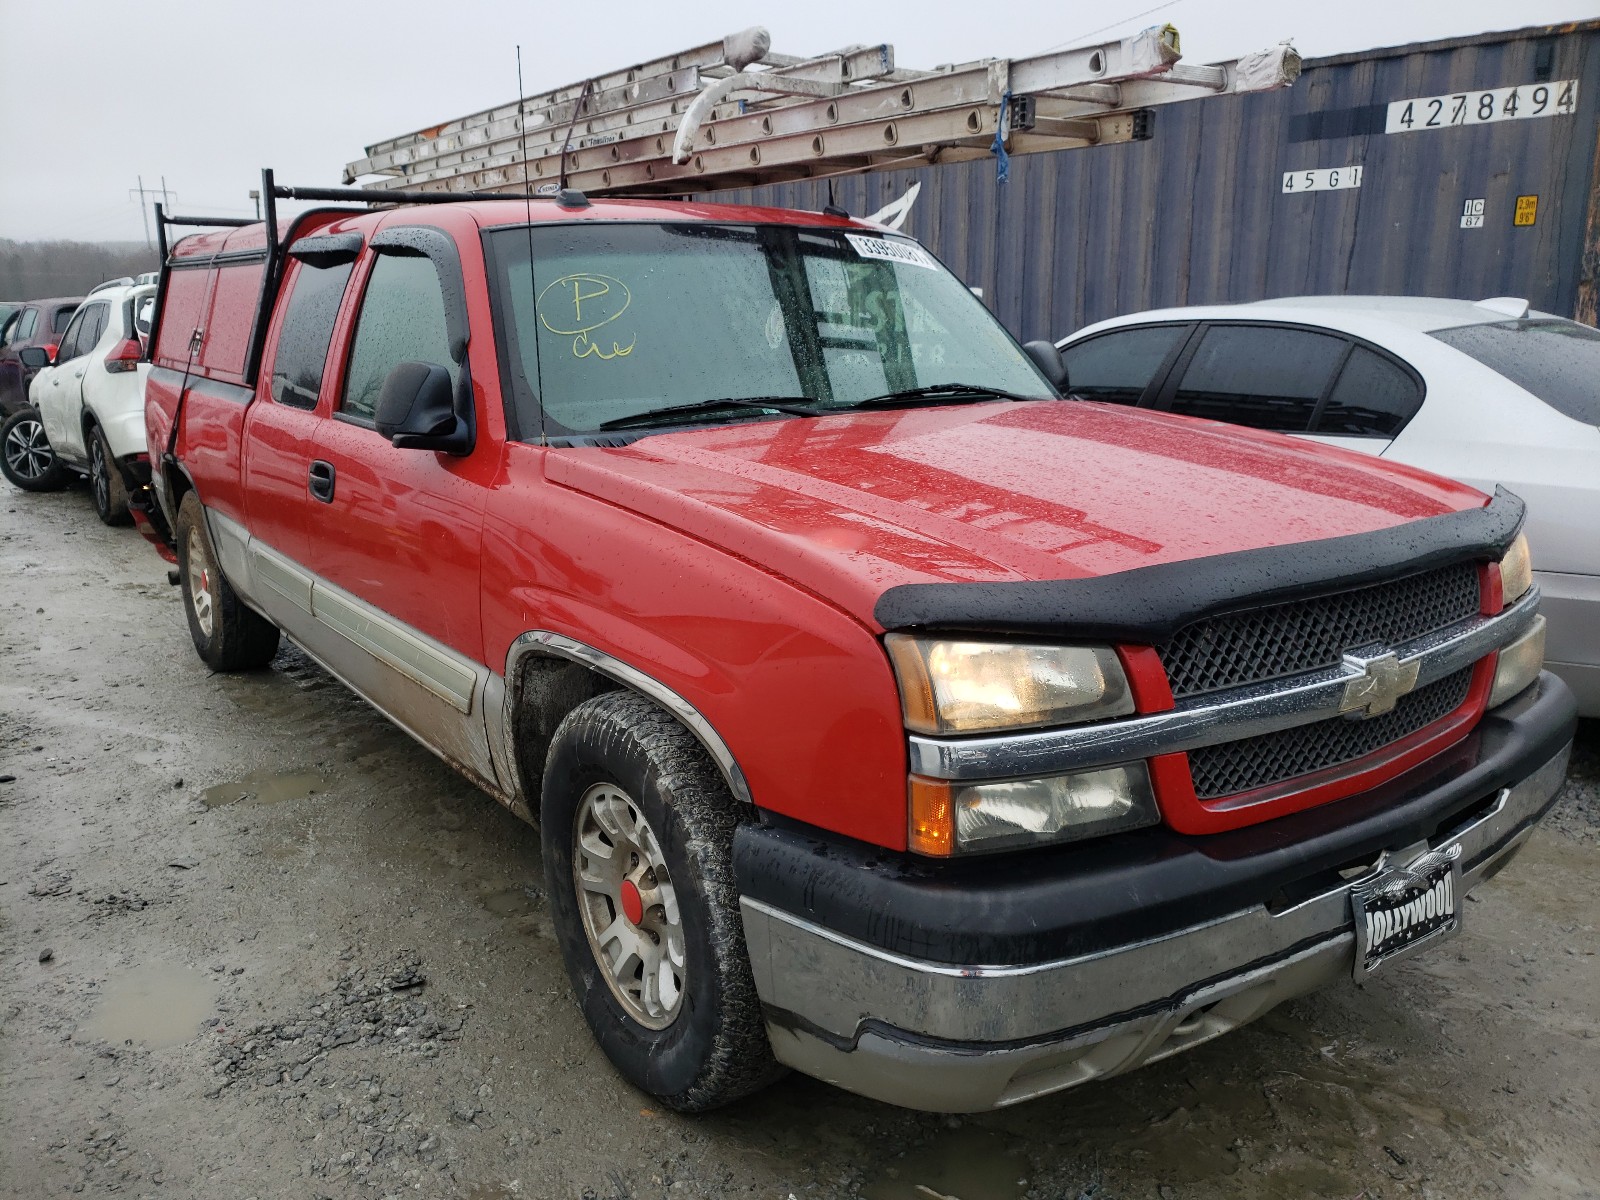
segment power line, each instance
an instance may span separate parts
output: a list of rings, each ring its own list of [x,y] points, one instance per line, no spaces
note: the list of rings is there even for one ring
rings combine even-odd
[[[1143,11],[1126,17],[1107,25],[1076,35],[1061,43],[1047,48],[1044,53],[1070,47],[1098,34],[1117,28],[1130,22],[1174,6],[1183,0],[1166,0],[1166,2]]]
[[[162,196],[164,207],[170,207],[169,191],[162,176],[160,188],[147,188],[143,185],[142,176],[137,176],[138,188],[128,190],[129,196],[138,195],[147,248],[153,250],[154,246],[151,236],[149,222],[149,210],[145,202],[145,197]]]

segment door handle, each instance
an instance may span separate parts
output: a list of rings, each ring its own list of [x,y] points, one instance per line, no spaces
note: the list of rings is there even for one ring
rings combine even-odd
[[[309,491],[314,498],[326,503],[332,503],[335,486],[335,469],[331,463],[321,460],[313,460],[309,467]]]

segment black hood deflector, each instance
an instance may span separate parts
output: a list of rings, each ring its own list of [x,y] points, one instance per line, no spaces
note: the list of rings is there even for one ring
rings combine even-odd
[[[1166,641],[1179,628],[1203,617],[1346,590],[1467,560],[1496,561],[1505,554],[1525,518],[1523,500],[1499,487],[1492,500],[1483,507],[1413,521],[1377,531],[1148,566],[1102,577],[1006,583],[943,583],[902,585],[889,589],[877,600],[873,616],[887,630],[927,629],[1068,637],[1150,644]]]

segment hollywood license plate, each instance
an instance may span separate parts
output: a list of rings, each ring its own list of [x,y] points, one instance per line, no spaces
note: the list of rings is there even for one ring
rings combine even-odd
[[[1460,844],[1426,852],[1404,866],[1391,868],[1352,888],[1351,899],[1357,938],[1354,973],[1357,983],[1368,978],[1380,967],[1454,933],[1460,929]]]

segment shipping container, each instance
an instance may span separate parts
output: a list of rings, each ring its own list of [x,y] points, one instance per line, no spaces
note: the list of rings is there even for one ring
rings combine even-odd
[[[923,187],[905,226],[983,295],[1019,338],[1060,338],[1095,320],[1151,308],[1327,293],[1527,298],[1535,307],[1595,324],[1600,268],[1600,19],[1310,59],[1290,89],[1155,109],[1152,139],[1113,146],[1012,157],[1004,184],[993,159],[833,180],[833,201],[856,215],[872,213],[918,182]],[[829,202],[830,182],[813,180],[715,194],[716,199],[818,209]]]

